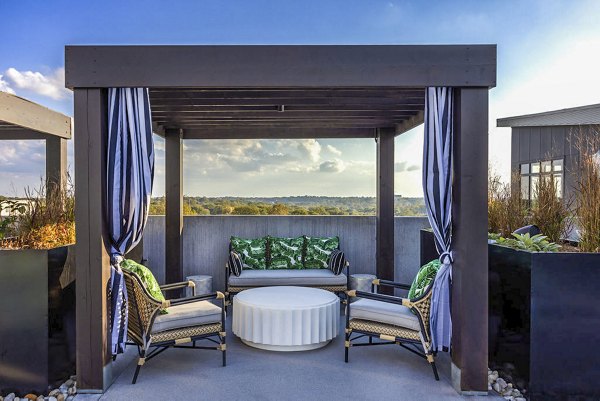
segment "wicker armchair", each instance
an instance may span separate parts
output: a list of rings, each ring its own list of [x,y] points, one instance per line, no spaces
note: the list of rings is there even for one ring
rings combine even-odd
[[[226,340],[224,294],[220,292],[204,295],[171,300],[159,301],[151,296],[140,279],[136,274],[124,271],[125,281],[128,297],[129,314],[128,329],[128,339],[138,346],[139,360],[133,377],[132,384],[136,383],[141,368],[146,362],[169,348],[208,349],[220,350],[222,354],[222,365],[226,367]],[[190,286],[194,291],[194,283],[190,281],[171,284],[160,287],[162,291],[166,291]],[[207,340],[217,345],[209,346],[196,346],[197,340]],[[212,299],[220,299],[221,308],[207,301]],[[169,313],[161,315],[160,311],[168,308]],[[181,345],[190,343],[192,345]]]
[[[345,338],[345,362],[348,362],[349,348],[355,346],[363,346],[387,344],[396,344],[424,358],[430,363],[436,380],[440,380],[435,363],[435,353],[431,349],[431,335],[429,321],[432,292],[432,282],[420,297],[412,299],[353,290],[347,291],[348,297],[361,297],[356,302],[347,304]],[[373,289],[378,286],[385,286],[408,290],[411,286],[386,280],[374,279],[373,284]],[[368,336],[369,342],[352,343],[356,340]],[[374,343],[373,338],[381,340]]]

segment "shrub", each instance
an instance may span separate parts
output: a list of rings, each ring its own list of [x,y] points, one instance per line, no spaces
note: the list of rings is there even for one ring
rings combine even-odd
[[[559,250],[560,246],[553,242],[548,241],[547,237],[541,234],[534,235],[532,238],[529,233],[523,234],[516,234],[512,233],[512,238],[507,238],[501,237],[496,240],[498,244],[516,249],[525,250],[533,252],[555,252]]]
[[[23,207],[19,210],[20,214],[14,215],[8,230],[14,237],[0,239],[0,248],[21,248],[46,249],[75,243],[74,204],[73,187],[69,178],[66,188],[48,191],[43,181],[37,189],[25,188],[25,198]]]
[[[569,198],[561,199],[557,194],[557,183],[552,174],[539,179],[533,189],[534,193],[534,200],[532,201],[530,223],[538,226],[543,234],[548,237],[550,241],[556,242],[569,233],[572,226],[571,211],[571,206],[572,202]]]
[[[517,190],[519,177],[518,172],[513,172],[511,179],[511,184],[506,184],[502,183],[499,175],[490,169],[488,173],[488,227],[491,232],[498,233],[506,237],[510,236],[515,230],[528,224],[525,203],[521,200],[519,191]]]
[[[575,204],[575,211],[577,219],[577,226],[580,232],[579,247],[583,252],[600,252],[600,152],[600,126],[591,127],[592,135],[582,135],[581,127],[576,139],[576,147],[580,153],[579,162],[579,175],[576,181],[574,190]]]

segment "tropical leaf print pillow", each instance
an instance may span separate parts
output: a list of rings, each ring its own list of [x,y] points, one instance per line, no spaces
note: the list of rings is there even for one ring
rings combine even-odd
[[[339,248],[339,237],[313,237],[305,236],[306,246],[306,250],[304,262],[304,267],[307,269],[324,269],[328,268],[328,264],[329,256],[332,251]]]
[[[302,255],[304,247],[304,237],[291,238],[269,237],[270,260],[269,269],[303,269],[302,260]]]
[[[242,255],[242,259],[244,264],[243,269],[253,269],[262,270],[266,269],[266,238],[248,239],[233,236],[230,238],[231,250],[236,252]]]
[[[416,276],[409,290],[408,294],[408,298],[412,299],[420,297],[435,278],[441,264],[439,260],[435,259],[422,266]]]

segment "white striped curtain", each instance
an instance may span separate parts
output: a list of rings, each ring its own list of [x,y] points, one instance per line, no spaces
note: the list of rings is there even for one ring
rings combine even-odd
[[[127,294],[124,287],[124,279],[120,264],[124,255],[139,243],[147,220],[152,190],[154,167],[154,153],[151,117],[148,90],[144,88],[110,88],[108,92],[108,132],[105,218],[109,233],[111,261],[111,280],[110,285],[112,354],[115,355],[124,351],[127,332]]]
[[[429,221],[434,233],[436,246],[442,264],[433,284],[430,323],[432,338],[432,351],[446,351],[450,350],[452,331],[452,323],[450,311],[450,293],[451,289],[453,254],[451,249],[452,239],[452,182],[453,160],[453,89],[445,87],[431,87],[426,89],[425,98],[423,170],[423,185],[425,204]]]

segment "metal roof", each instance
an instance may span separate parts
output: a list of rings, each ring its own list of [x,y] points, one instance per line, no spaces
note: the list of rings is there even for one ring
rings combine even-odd
[[[517,116],[501,118],[497,119],[497,127],[525,127],[548,126],[558,126],[587,125],[600,124],[600,104],[589,105],[546,112]]]

